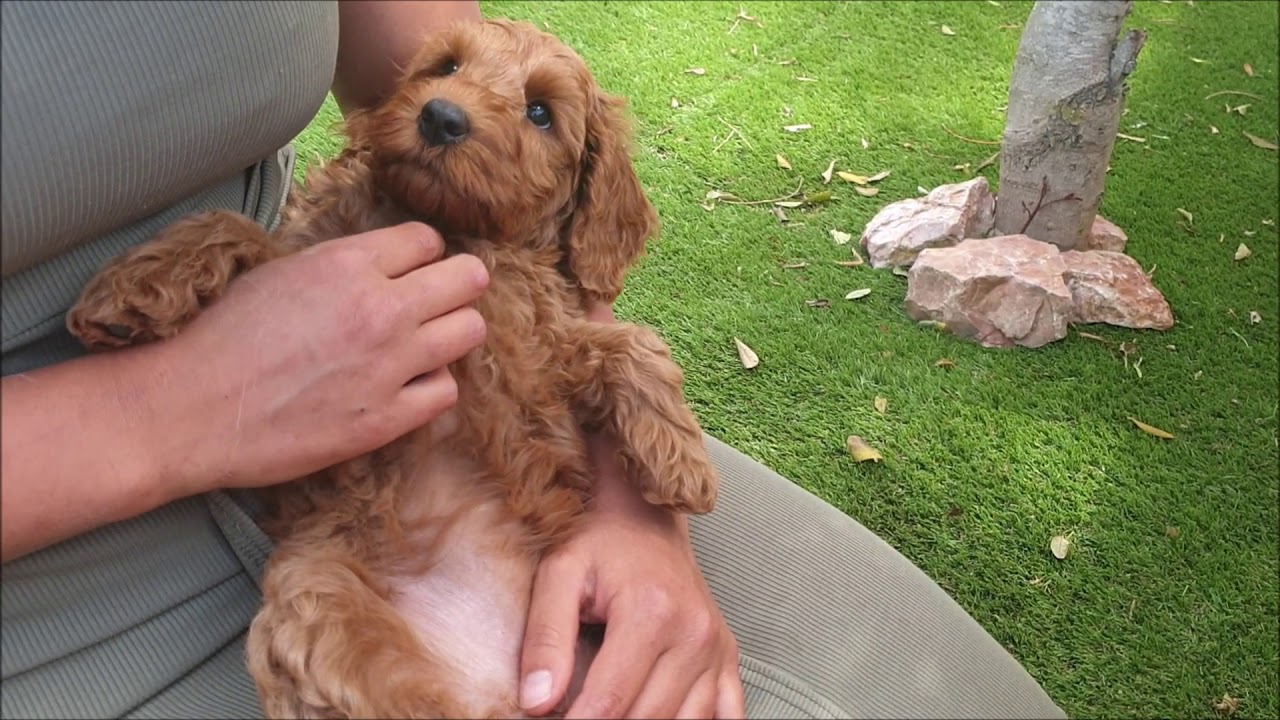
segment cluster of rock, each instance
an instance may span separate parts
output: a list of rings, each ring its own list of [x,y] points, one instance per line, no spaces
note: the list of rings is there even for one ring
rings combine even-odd
[[[1103,323],[1137,329],[1169,329],[1174,322],[1170,307],[1136,261],[1123,253],[1127,238],[1117,226],[1098,216],[1085,247],[1068,251],[1021,234],[992,236],[996,200],[983,176],[962,183],[940,186],[922,197],[895,202],[883,208],[867,225],[860,241],[873,268],[909,268],[905,310],[914,320],[942,322],[950,331],[992,347],[1038,347],[1066,337],[1068,324]]]

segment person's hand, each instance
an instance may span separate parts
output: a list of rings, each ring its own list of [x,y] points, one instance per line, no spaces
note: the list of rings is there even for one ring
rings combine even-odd
[[[609,441],[594,437],[590,445],[599,478],[595,500],[581,529],[571,540],[541,562],[535,581],[522,653],[520,704],[528,713],[542,715],[554,708],[565,695],[572,676],[580,622],[606,624],[603,646],[588,670],[581,692],[568,708],[567,718],[741,718],[745,714],[736,642],[707,587],[692,552],[684,518],[646,504],[622,475]]]
[[[381,446],[439,416],[456,402],[457,386],[444,367],[481,344],[486,324],[470,306],[488,285],[487,268],[472,255],[441,259],[444,245],[438,233],[420,223],[411,223],[326,242],[260,266],[232,282],[223,296],[166,345],[165,374],[156,393],[194,391],[208,406],[160,440],[185,444],[167,455],[182,460],[182,474],[202,476],[215,487],[256,486],[297,478]]]

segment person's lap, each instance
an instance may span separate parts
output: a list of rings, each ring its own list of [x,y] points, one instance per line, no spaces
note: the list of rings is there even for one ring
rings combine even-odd
[[[739,644],[749,717],[1018,717],[1065,717],[1023,668],[934,583],[888,545],[835,508],[713,438],[706,443],[724,478],[718,509],[691,522],[695,553]],[[96,578],[83,579],[53,552],[7,568],[6,623],[15,640],[5,642],[5,716],[120,715],[128,717],[246,717],[259,709],[243,660],[244,629],[259,597],[251,577],[265,547],[215,503],[207,505],[193,499],[165,511],[172,522],[139,519],[70,543],[65,555],[105,566]],[[158,527],[169,547],[155,562],[195,554],[192,565],[209,571],[185,586],[173,577],[130,567],[117,551],[155,541]],[[50,609],[52,594],[72,591],[96,597]],[[36,656],[51,650],[26,646],[50,638],[67,647],[43,661]],[[174,605],[172,600],[191,591],[182,588],[206,588]],[[100,641],[80,636],[87,632],[105,635]],[[121,540],[95,542],[94,535]],[[120,558],[109,563],[102,551]]]

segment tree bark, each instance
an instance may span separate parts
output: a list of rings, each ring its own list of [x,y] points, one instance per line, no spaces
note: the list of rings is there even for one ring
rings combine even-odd
[[[1132,0],[1038,0],[1032,9],[1020,41],[1011,78],[1002,147],[995,224],[997,234],[1022,233],[1068,250],[1084,244],[1097,212],[1127,90],[1125,79],[1135,68],[1137,56],[1145,40],[1145,32],[1133,29],[1121,37],[1122,25],[1131,8]]]

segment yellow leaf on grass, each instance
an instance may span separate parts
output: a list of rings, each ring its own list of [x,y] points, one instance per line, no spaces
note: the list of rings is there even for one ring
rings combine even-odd
[[[739,339],[735,337],[734,339],[741,364],[746,369],[752,369],[758,366],[760,361],[758,356],[752,349]]]
[[[877,182],[886,178],[891,174],[891,170],[884,170],[873,175],[868,178],[868,182],[873,183]]]
[[[1243,68],[1245,74],[1249,77],[1254,77],[1254,69],[1250,63],[1244,63]]]
[[[940,28],[940,32],[944,35],[949,36],[954,36],[955,32],[950,28],[946,25],[942,25]]]
[[[823,172],[821,176],[824,184],[829,183],[831,179],[835,164],[835,159],[831,160],[827,169]]]
[[[773,204],[778,207],[794,209],[800,207],[805,203],[802,201],[778,201]]]
[[[1262,138],[1256,136],[1242,130],[1244,136],[1254,145],[1260,148],[1275,151],[1280,149],[1276,144]]]
[[[790,163],[782,154],[776,154],[776,160],[777,166],[782,169],[789,170],[793,169]]]
[[[934,363],[935,367],[946,369],[951,369],[955,367],[955,363],[951,360],[946,358],[941,358]]]
[[[1252,252],[1245,244],[1241,243],[1238,247],[1234,254],[1234,259],[1237,261],[1243,260],[1251,256]]]
[[[854,188],[857,193],[865,197],[869,197],[877,195],[879,193],[879,189],[874,187],[866,187],[855,184]]]
[[[834,242],[838,245],[844,245],[850,242],[852,237],[850,233],[844,232],[833,228],[830,232]]]
[[[698,67],[694,67],[686,70],[685,73],[700,76],[705,75],[706,71],[704,68]]]
[[[1240,700],[1225,693],[1220,700],[1214,702],[1213,707],[1217,713],[1225,717],[1233,716],[1238,711]]]
[[[881,462],[883,459],[879,451],[867,444],[860,436],[852,435],[846,439],[846,446],[852,458],[857,462]]]
[[[784,126],[784,130],[788,132],[794,133],[798,133],[813,128],[810,124],[804,123],[806,124],[800,124]]]
[[[1066,558],[1071,551],[1072,545],[1070,539],[1064,536],[1059,535],[1051,538],[1049,545],[1051,552],[1055,558],[1062,560]]]
[[[1258,311],[1249,311],[1249,320],[1251,324],[1257,324],[1262,322],[1262,317]]]
[[[876,396],[873,403],[876,411],[881,414],[885,414],[887,412],[888,402],[886,398],[882,396]]]
[[[848,182],[860,185],[864,185],[868,184],[869,180],[867,177],[844,171],[840,171],[836,173],[839,178]]]
[[[1186,219],[1188,223],[1193,223],[1194,219],[1193,214],[1180,207],[1176,208],[1177,212],[1182,215]]]
[[[1131,416],[1127,418],[1132,422],[1141,430],[1145,433],[1163,439],[1174,439],[1174,435],[1166,431],[1143,422]]]
[[[868,296],[871,292],[871,288],[861,288],[849,292],[845,297],[846,300],[856,300]]]

